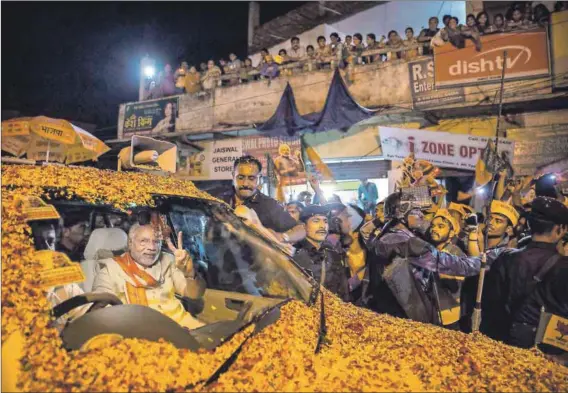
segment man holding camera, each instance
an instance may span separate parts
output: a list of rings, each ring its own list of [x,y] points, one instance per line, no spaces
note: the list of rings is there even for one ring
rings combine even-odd
[[[424,217],[424,211],[430,207],[426,201],[422,201],[411,191],[392,193],[385,201],[385,218],[389,221],[381,231],[374,230],[366,239],[366,245],[377,257],[367,268],[363,291],[363,304],[376,311],[390,314],[396,316],[439,325],[444,324],[443,311],[455,308],[455,297],[440,285],[436,273],[463,276],[470,276],[479,273],[481,262],[479,257],[467,257],[454,255],[440,251],[422,239],[429,227],[429,223]],[[495,252],[488,255],[489,262],[496,258]],[[472,232],[471,237],[477,242],[477,232]]]

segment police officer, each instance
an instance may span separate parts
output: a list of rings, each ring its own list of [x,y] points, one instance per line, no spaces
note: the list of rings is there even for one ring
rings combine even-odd
[[[493,338],[519,347],[528,348],[533,345],[538,324],[541,306],[547,311],[565,318],[568,317],[568,258],[559,254],[556,247],[568,231],[568,208],[555,198],[539,196],[533,200],[531,212],[528,217],[528,222],[532,232],[530,243],[522,249],[505,252],[494,262],[486,276],[486,281],[482,305],[482,316],[481,331]]]
[[[348,268],[345,263],[344,259],[326,239],[329,233],[328,208],[315,205],[310,205],[305,208],[302,213],[300,219],[305,225],[307,235],[305,239],[295,245],[297,250],[294,258],[298,264],[310,274],[317,281],[321,283],[323,278],[323,286],[337,295],[345,301],[349,301],[348,276]]]

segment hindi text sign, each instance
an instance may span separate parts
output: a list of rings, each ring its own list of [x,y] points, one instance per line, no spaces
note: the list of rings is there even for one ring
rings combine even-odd
[[[179,97],[170,97],[157,100],[126,104],[122,134],[122,138],[128,138],[133,135],[155,135],[175,132],[176,121],[178,112],[179,102]]]

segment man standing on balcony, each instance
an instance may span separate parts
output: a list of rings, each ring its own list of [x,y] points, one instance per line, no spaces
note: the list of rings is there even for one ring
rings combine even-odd
[[[174,95],[176,92],[175,87],[174,76],[172,72],[172,68],[170,64],[166,64],[161,78],[160,79],[160,88],[162,97],[166,97]]]
[[[262,165],[259,160],[251,156],[244,156],[235,160],[233,172],[233,187],[229,190],[217,196],[234,208],[243,205],[255,211],[260,221],[264,227],[270,230],[279,242],[290,244],[294,244],[304,239],[306,235],[304,224],[298,224],[294,218],[274,199],[268,196],[263,194],[259,191],[262,172]]]
[[[433,37],[438,33],[439,29],[438,27],[439,21],[437,17],[430,17],[428,24],[428,29],[423,29],[420,33],[418,38],[418,42],[423,43],[430,43]],[[433,51],[429,45],[423,48],[422,55],[432,55]]]
[[[298,37],[294,37],[290,40],[292,45],[290,50],[288,56],[291,61],[296,62],[303,59],[306,55],[304,47],[300,46],[300,40]]]

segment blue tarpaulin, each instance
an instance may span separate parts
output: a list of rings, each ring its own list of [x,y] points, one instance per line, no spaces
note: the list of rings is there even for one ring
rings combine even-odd
[[[326,100],[322,111],[301,116],[297,109],[292,88],[288,83],[274,114],[267,122],[256,128],[260,131],[272,135],[286,135],[291,136],[303,131],[309,131],[318,132],[336,129],[346,131],[354,124],[372,117],[377,111],[371,110],[360,106],[353,98],[349,92],[340,74],[339,70],[336,69],[332,79]]]
[[[275,112],[271,118],[256,129],[271,135],[280,135],[293,136],[298,132],[309,128],[313,126],[313,122],[302,117],[299,113],[297,109],[293,92],[289,82],[285,89]]]

